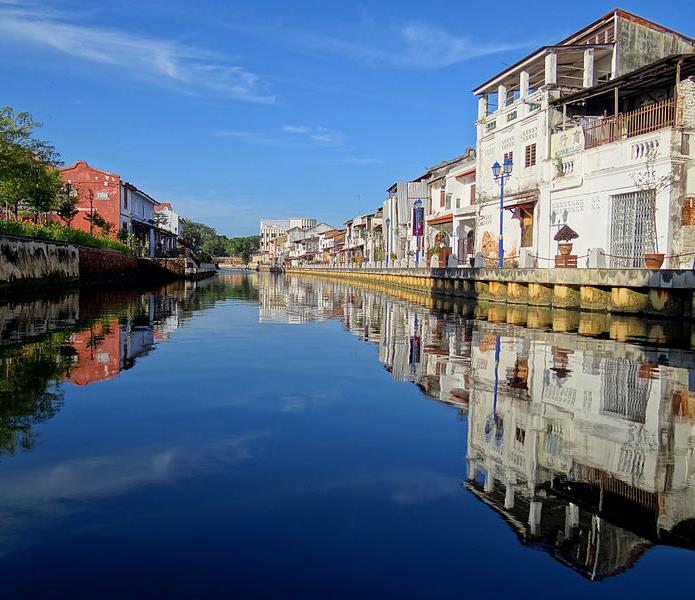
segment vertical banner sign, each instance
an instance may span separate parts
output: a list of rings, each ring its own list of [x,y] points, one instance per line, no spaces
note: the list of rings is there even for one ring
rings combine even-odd
[[[413,207],[413,230],[412,232],[413,236],[419,237],[423,235],[424,207]]]

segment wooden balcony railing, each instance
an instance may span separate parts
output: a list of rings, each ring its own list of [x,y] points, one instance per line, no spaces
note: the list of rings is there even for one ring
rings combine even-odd
[[[663,128],[673,126],[675,122],[675,107],[673,99],[668,99],[628,112],[605,118],[598,119],[593,123],[584,127],[585,143],[585,148],[591,148],[651,132]]]

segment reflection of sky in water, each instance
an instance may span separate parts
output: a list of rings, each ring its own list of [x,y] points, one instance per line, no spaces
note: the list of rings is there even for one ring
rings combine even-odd
[[[52,416],[29,425],[34,450],[0,455],[0,565],[8,593],[28,589],[36,595],[62,595],[79,588],[84,596],[131,596],[137,580],[137,595],[187,597],[206,595],[327,596],[432,597],[489,593],[545,595],[561,589],[564,596],[662,593],[665,580],[672,589],[692,589],[695,553],[653,543],[679,544],[688,533],[654,540],[652,499],[660,488],[658,513],[662,521],[695,513],[691,491],[693,356],[688,350],[652,349],[618,342],[462,319],[434,312],[399,299],[336,284],[263,278],[226,274],[213,281],[169,287],[166,294],[126,295],[108,305],[88,294],[0,314],[2,337],[24,341],[24,358],[2,354],[4,365],[33,356],[64,356],[51,388],[63,395]],[[22,406],[35,415],[41,402],[24,389]],[[30,353],[28,349],[53,334],[64,335]],[[605,490],[601,512],[594,505],[600,486]]]

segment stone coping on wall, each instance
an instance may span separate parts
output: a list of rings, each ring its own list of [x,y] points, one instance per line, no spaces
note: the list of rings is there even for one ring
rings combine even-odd
[[[395,275],[445,279],[479,281],[494,281],[508,283],[527,283],[557,285],[666,289],[695,289],[695,270],[607,269],[549,269],[525,268],[509,269],[481,268],[395,268],[383,269],[352,267],[334,267],[307,265],[300,267],[288,269],[288,271],[319,271],[331,273],[343,273],[386,275]]]

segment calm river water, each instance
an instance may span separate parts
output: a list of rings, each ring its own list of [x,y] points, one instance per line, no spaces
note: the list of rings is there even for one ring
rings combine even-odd
[[[316,279],[227,272],[209,280],[149,290],[91,290],[0,305],[0,570],[3,597],[154,597],[370,597],[554,597],[689,597],[695,588],[695,356],[690,326],[501,306],[433,306],[430,300]]]

